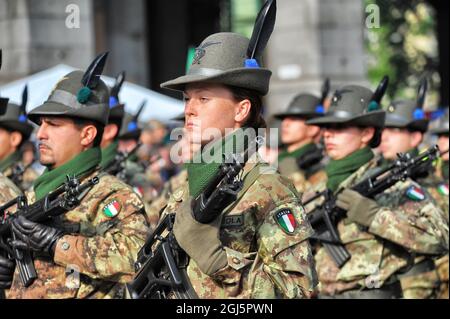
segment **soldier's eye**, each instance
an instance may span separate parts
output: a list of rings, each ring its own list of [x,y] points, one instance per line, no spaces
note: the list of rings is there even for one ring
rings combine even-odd
[[[209,101],[209,98],[203,97],[201,97],[200,100],[202,103],[205,103]]]

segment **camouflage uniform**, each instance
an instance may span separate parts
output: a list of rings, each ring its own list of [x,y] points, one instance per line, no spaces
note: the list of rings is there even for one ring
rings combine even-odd
[[[423,254],[438,255],[448,250],[448,226],[443,220],[442,213],[433,203],[428,194],[426,199],[419,201],[414,201],[407,196],[407,190],[412,186],[421,187],[411,179],[397,184],[382,194],[376,197],[376,202],[382,207],[368,230],[364,230],[355,223],[349,223],[344,220],[339,222],[337,227],[342,241],[352,257],[340,270],[322,247],[318,250],[315,256],[319,280],[320,293],[326,295],[334,295],[350,290],[379,287],[387,282],[391,284],[399,273],[407,264],[413,253],[417,253],[415,264],[424,259]],[[370,173],[377,165],[376,160],[372,160],[339,185],[337,192],[344,188],[350,188]],[[418,286],[408,288],[421,294],[421,298],[425,298],[434,292],[435,286],[430,286],[430,282],[434,282],[438,280],[436,272],[424,274],[425,278],[421,284],[426,286],[420,286],[419,282],[415,281]],[[317,191],[323,191],[326,187],[324,183],[317,186]],[[408,278],[404,276],[403,281],[408,285]]]
[[[31,247],[29,236],[16,228],[23,218],[12,221],[12,231],[21,236],[34,252],[34,262],[38,278],[28,287],[23,287],[16,269],[11,287],[7,295],[10,298],[120,298],[124,296],[124,283],[131,279],[134,272],[134,265],[138,250],[143,244],[148,228],[145,219],[142,202],[132,189],[115,177],[105,174],[98,174],[100,166],[94,167],[83,175],[82,171],[72,173],[81,176],[82,181],[99,175],[99,183],[93,186],[81,200],[80,205],[58,218],[54,219],[47,225],[34,223],[34,229],[39,229],[34,238],[44,235],[54,237],[52,252]],[[99,78],[107,55],[102,53],[91,65],[86,72],[76,71],[69,73],[58,83],[46,102],[29,113],[30,119],[36,122],[42,117],[59,115],[68,118],[75,117],[95,121],[102,125],[106,124],[108,117],[108,101],[109,93],[107,87]],[[76,155],[72,166],[100,163],[100,149],[91,148]],[[63,165],[45,172],[39,179],[47,178],[62,169]],[[39,196],[36,183],[34,191],[27,194],[30,204]],[[88,162],[80,160],[87,154],[91,154]],[[89,169],[83,166],[73,170]],[[83,81],[87,74],[88,81]]]
[[[21,194],[21,191],[8,179],[3,175],[0,172],[0,206],[11,200],[15,198]]]
[[[25,97],[20,106],[13,103],[8,103],[5,114],[0,117],[0,128],[5,129],[10,132],[19,132],[22,137],[22,142],[27,141],[33,131],[33,127],[27,119],[25,110],[26,104],[27,88],[25,87],[24,93]],[[15,152],[0,161],[0,170],[3,174],[11,179],[14,170],[24,166],[22,162],[21,154],[18,149]],[[36,171],[30,167],[28,167],[19,178],[22,180],[14,181],[19,183],[20,189],[24,191],[29,190],[38,175]]]
[[[317,283],[313,258],[307,238],[312,235],[312,228],[305,218],[304,210],[295,190],[290,181],[272,170],[272,172],[262,173],[247,190],[244,194],[240,194],[238,201],[233,204],[231,209],[226,211],[221,224],[220,239],[227,253],[228,265],[210,276],[203,273],[191,258],[186,272],[194,289],[200,298],[309,298],[313,293]],[[178,207],[189,197],[189,190],[186,184],[173,193],[163,211],[162,216],[168,213],[176,212]],[[288,234],[277,224],[275,216],[277,212],[288,209],[293,213],[296,223],[296,228],[293,234]],[[244,169],[244,183],[249,171],[263,169],[268,166],[247,163]]]
[[[122,284],[130,280],[134,272],[134,263],[139,249],[143,244],[147,230],[145,219],[142,212],[143,206],[142,202],[130,188],[113,176],[105,175],[100,178],[100,182],[92,188],[77,208],[65,214],[63,222],[79,226],[79,232],[65,235],[57,242],[54,261],[36,256],[34,261],[38,277],[31,286],[24,288],[16,271],[12,286],[8,293],[8,298],[122,298],[124,293]],[[112,203],[116,203],[119,211],[115,217],[108,217],[105,212],[107,206]],[[68,274],[68,269],[73,269],[80,274],[79,279],[71,282],[73,275]],[[34,198],[34,193],[30,193],[26,195],[32,203]],[[86,178],[95,177],[95,172]]]
[[[307,140],[306,133],[304,133],[303,140],[297,140],[296,143],[301,142],[305,144],[292,152],[286,152],[280,153],[278,165],[280,173],[290,178],[299,193],[303,193],[314,185],[325,179],[326,176],[323,170],[323,150],[317,145]],[[274,115],[274,118],[284,121],[288,118],[294,120],[307,120],[323,116],[324,108],[323,103],[328,93],[328,89],[322,92],[322,99],[310,94],[302,93],[295,96],[290,103],[286,111]],[[309,127],[306,125],[301,129],[307,131]],[[293,127],[288,129],[292,131]]]
[[[222,212],[219,229],[208,224],[203,224],[218,231],[218,238],[214,238],[215,242],[205,242],[203,247],[195,247],[197,253],[220,243],[219,247],[221,260],[225,266],[202,271],[200,267],[200,259],[190,259],[187,268],[187,274],[195,292],[201,298],[308,298],[314,292],[317,282],[313,259],[308,239],[312,235],[313,231],[305,216],[298,194],[290,182],[265,164],[256,164],[260,161],[252,158],[245,164],[242,174],[244,185],[236,200]],[[267,95],[271,71],[259,66],[259,61],[274,26],[276,13],[274,2],[267,2],[258,15],[256,25],[263,27],[253,34],[261,35],[250,40],[236,33],[219,33],[208,36],[197,49],[191,66],[186,75],[164,83],[160,86],[170,89],[184,91],[187,84],[201,82],[222,84],[250,90],[261,96]],[[186,203],[191,195],[198,196],[190,193],[187,184],[171,196],[161,216],[176,212],[186,213]],[[179,244],[184,239],[189,239],[177,235],[178,217],[190,216],[189,212],[175,217],[174,234]],[[258,113],[253,123],[247,123],[254,128],[262,122]],[[282,218],[289,218],[289,227],[282,226]]]
[[[299,169],[296,163],[296,159],[291,157],[282,159],[279,163],[279,170],[282,175],[289,177],[298,192],[301,194],[306,192],[313,187],[326,179],[326,174],[322,167],[321,163],[318,163],[312,167],[310,167],[306,170]]]
[[[165,183],[162,191],[151,203],[146,210],[147,220],[151,228],[155,228],[160,220],[162,210],[165,208],[171,195],[172,195],[179,189],[187,185],[187,170],[184,169],[170,179]]]
[[[385,127],[407,130],[410,132],[418,132],[424,135],[429,126],[429,122],[422,110],[424,99],[426,92],[426,83],[422,82],[418,91],[418,96],[416,100],[401,100],[393,101],[387,108]],[[404,297],[410,299],[434,298],[437,296],[439,277],[431,259],[426,261],[426,264],[423,261],[421,265],[416,265],[417,269],[423,268],[419,271],[411,271],[401,277],[401,281]],[[434,175],[432,171],[435,168],[431,167],[421,172],[417,172],[416,176],[411,177],[427,192],[430,201],[433,201],[435,205],[439,207],[443,214],[442,219],[448,227],[448,195],[444,196],[439,191],[444,187],[449,188],[441,179]],[[415,148],[409,151],[414,156],[419,153],[419,149]]]
[[[16,185],[23,191],[27,191],[31,190],[33,183],[39,175],[32,167],[27,167],[23,173],[21,177],[21,181],[20,185]],[[16,163],[15,163],[3,171],[4,176],[11,176],[13,173],[14,169],[17,164],[21,167],[22,167],[26,166],[22,162]]]

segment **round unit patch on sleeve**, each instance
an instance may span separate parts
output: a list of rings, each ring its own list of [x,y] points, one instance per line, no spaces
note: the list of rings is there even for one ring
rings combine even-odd
[[[120,203],[115,199],[113,199],[104,207],[103,212],[106,216],[111,218],[116,216],[120,211],[122,207]]]
[[[421,201],[425,199],[425,194],[421,188],[415,186],[411,186],[407,189],[406,193],[407,197],[415,201]]]
[[[293,234],[296,228],[297,224],[294,216],[292,211],[288,208],[284,208],[276,212],[274,215],[275,220],[285,233],[289,234]]]

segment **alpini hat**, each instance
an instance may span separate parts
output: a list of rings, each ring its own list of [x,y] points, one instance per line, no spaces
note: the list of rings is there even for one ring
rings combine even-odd
[[[429,133],[433,134],[442,135],[449,135],[449,107],[446,107],[442,115],[438,118],[430,123],[430,128]]]
[[[419,131],[423,133],[427,131],[429,122],[424,113],[423,107],[427,90],[427,80],[424,78],[419,85],[417,99],[416,101],[408,100],[401,100],[393,101],[388,107],[386,111],[386,116],[385,127],[396,128],[404,128],[413,131]]]
[[[142,129],[139,124],[138,120],[140,115],[146,104],[146,101],[143,101],[141,105],[140,105],[136,114],[135,115],[125,112],[124,116],[122,121],[121,128],[118,134],[118,139],[124,140],[125,139],[131,139],[138,140],[141,134],[142,130]]]
[[[220,84],[248,89],[255,91],[261,95],[266,95],[268,91],[270,79],[272,73],[270,70],[260,67],[262,54],[266,46],[274,27],[276,15],[276,0],[268,0],[263,7],[257,16],[254,29],[250,40],[244,36],[234,33],[217,33],[209,36],[196,48],[195,55],[190,68],[186,75],[174,79],[161,84],[161,87],[180,91],[184,91],[186,84],[201,82]]]
[[[29,112],[29,119],[38,124],[40,116],[60,116],[90,120],[95,121],[104,125],[107,123],[109,112],[109,98],[110,94],[107,85],[99,78],[102,72],[105,64],[108,53],[103,53],[94,60],[85,72],[79,71],[73,71],[62,78],[50,94],[46,102]]]
[[[368,127],[383,128],[385,119],[385,112],[381,109],[380,104],[382,98],[386,90],[388,82],[388,78],[384,77],[374,94],[370,89],[357,85],[351,85],[345,86],[334,93],[330,107],[327,113],[322,117],[308,120],[307,124],[322,126],[337,125]]]
[[[287,117],[296,117],[304,119],[310,119],[323,116],[325,112],[324,103],[329,92],[330,87],[329,80],[330,79],[326,79],[322,87],[322,97],[320,98],[312,94],[306,93],[301,93],[295,96],[290,102],[286,111],[274,114],[274,117],[278,119],[283,119]]]

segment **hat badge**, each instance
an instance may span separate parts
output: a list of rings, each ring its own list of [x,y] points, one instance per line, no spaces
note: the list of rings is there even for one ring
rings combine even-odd
[[[212,45],[220,44],[222,42],[205,42],[200,46],[196,48],[195,47],[195,52],[193,60],[192,65],[196,64],[200,64],[200,60],[205,56],[206,52],[206,48]]]

